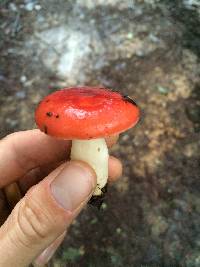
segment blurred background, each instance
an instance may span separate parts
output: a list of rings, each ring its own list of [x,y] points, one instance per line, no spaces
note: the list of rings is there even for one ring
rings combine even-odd
[[[119,143],[110,152],[123,161],[124,168],[123,177],[114,185],[110,187],[104,203],[100,210],[89,206],[74,223],[61,247],[49,265],[53,267],[75,266],[88,267],[129,267],[133,266],[168,267],[200,267],[200,137],[200,5],[200,0],[56,0],[19,0],[12,1],[0,0],[0,138],[14,131],[34,128],[34,109],[42,97],[59,88],[76,85],[102,85],[109,88],[113,88],[131,96],[142,109],[142,119],[138,125],[121,136]]]

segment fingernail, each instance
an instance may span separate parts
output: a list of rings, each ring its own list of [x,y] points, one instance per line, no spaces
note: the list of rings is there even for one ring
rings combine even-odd
[[[33,265],[35,267],[39,267],[43,266],[49,262],[49,261],[52,257],[62,242],[66,233],[65,231],[61,236],[60,236],[47,248],[40,254],[34,262]]]
[[[81,163],[72,161],[66,165],[66,166],[53,181],[51,184],[51,190],[53,195],[55,199],[64,209],[72,211],[76,210],[88,197],[93,191],[96,185],[94,174],[88,167]]]

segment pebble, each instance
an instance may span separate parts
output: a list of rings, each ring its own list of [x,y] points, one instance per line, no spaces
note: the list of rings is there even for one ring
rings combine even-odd
[[[129,39],[133,39],[134,38],[134,34],[131,32],[130,31],[127,35],[128,40]]]
[[[18,9],[15,3],[10,3],[9,6],[10,10],[14,11],[15,13]]]
[[[24,75],[23,74],[20,78],[20,82],[23,83],[25,83],[27,81],[27,77]]]
[[[5,76],[0,74],[0,81],[5,81],[6,80]]]
[[[21,99],[25,99],[26,97],[26,92],[24,91],[19,91],[15,94],[16,98]]]
[[[149,39],[153,42],[155,43],[159,43],[160,41],[160,39],[156,36],[154,34],[150,33],[149,35]]]
[[[140,57],[144,57],[145,55],[144,51],[140,50],[138,50],[137,52],[136,50],[136,54],[135,52],[136,56]]]
[[[200,3],[199,0],[183,0],[183,3],[187,9],[194,9],[196,7],[200,7]]]
[[[169,89],[165,87],[159,85],[158,84],[157,89],[160,94],[166,95],[169,91]]]
[[[28,11],[33,11],[34,9],[39,10],[41,9],[41,7],[38,3],[37,5],[35,0],[25,0],[24,3],[24,9]],[[39,8],[39,9],[36,8],[40,7]]]
[[[18,122],[17,120],[13,120],[13,119],[8,118],[7,117],[6,122],[11,128],[15,128],[17,126]]]
[[[40,6],[42,5],[37,4],[36,6],[35,4],[35,10],[39,11],[39,9],[40,11],[42,7]]]
[[[107,204],[105,203],[103,203],[101,207],[103,211],[104,210],[107,209]]]
[[[116,232],[117,234],[121,234],[122,230],[121,228],[116,228]]]
[[[28,11],[33,11],[34,7],[34,3],[30,3],[32,2],[28,3],[27,3],[24,8]]]
[[[127,141],[129,139],[129,135],[128,134],[124,134],[121,138],[122,141]]]

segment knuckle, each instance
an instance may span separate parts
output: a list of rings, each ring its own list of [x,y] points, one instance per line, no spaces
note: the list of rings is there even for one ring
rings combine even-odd
[[[27,201],[25,200],[20,207],[18,211],[18,213],[16,217],[17,218],[18,232],[18,239],[22,244],[26,246],[26,247],[31,245],[32,246],[35,244],[39,243],[55,230],[56,230],[56,225],[55,225],[53,220],[50,215],[46,211],[41,209],[41,204],[36,201],[37,200],[32,200],[28,199]]]

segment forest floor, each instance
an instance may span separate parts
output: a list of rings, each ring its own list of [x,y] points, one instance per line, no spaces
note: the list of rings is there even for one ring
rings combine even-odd
[[[124,167],[123,175],[119,182],[109,188],[104,204],[99,211],[89,205],[73,225],[63,244],[49,266],[58,267],[70,266],[93,267],[136,267],[140,266],[157,267],[200,267],[200,137],[200,5],[198,1],[180,0],[175,1],[143,0],[124,1],[114,0],[57,0],[37,0],[13,1],[1,0],[0,5],[0,115],[0,137],[18,130],[30,129],[34,127],[34,109],[43,96],[59,88],[76,85],[101,85],[118,90],[133,97],[142,110],[142,119],[136,127],[121,135],[119,142],[110,152],[122,160]]]

